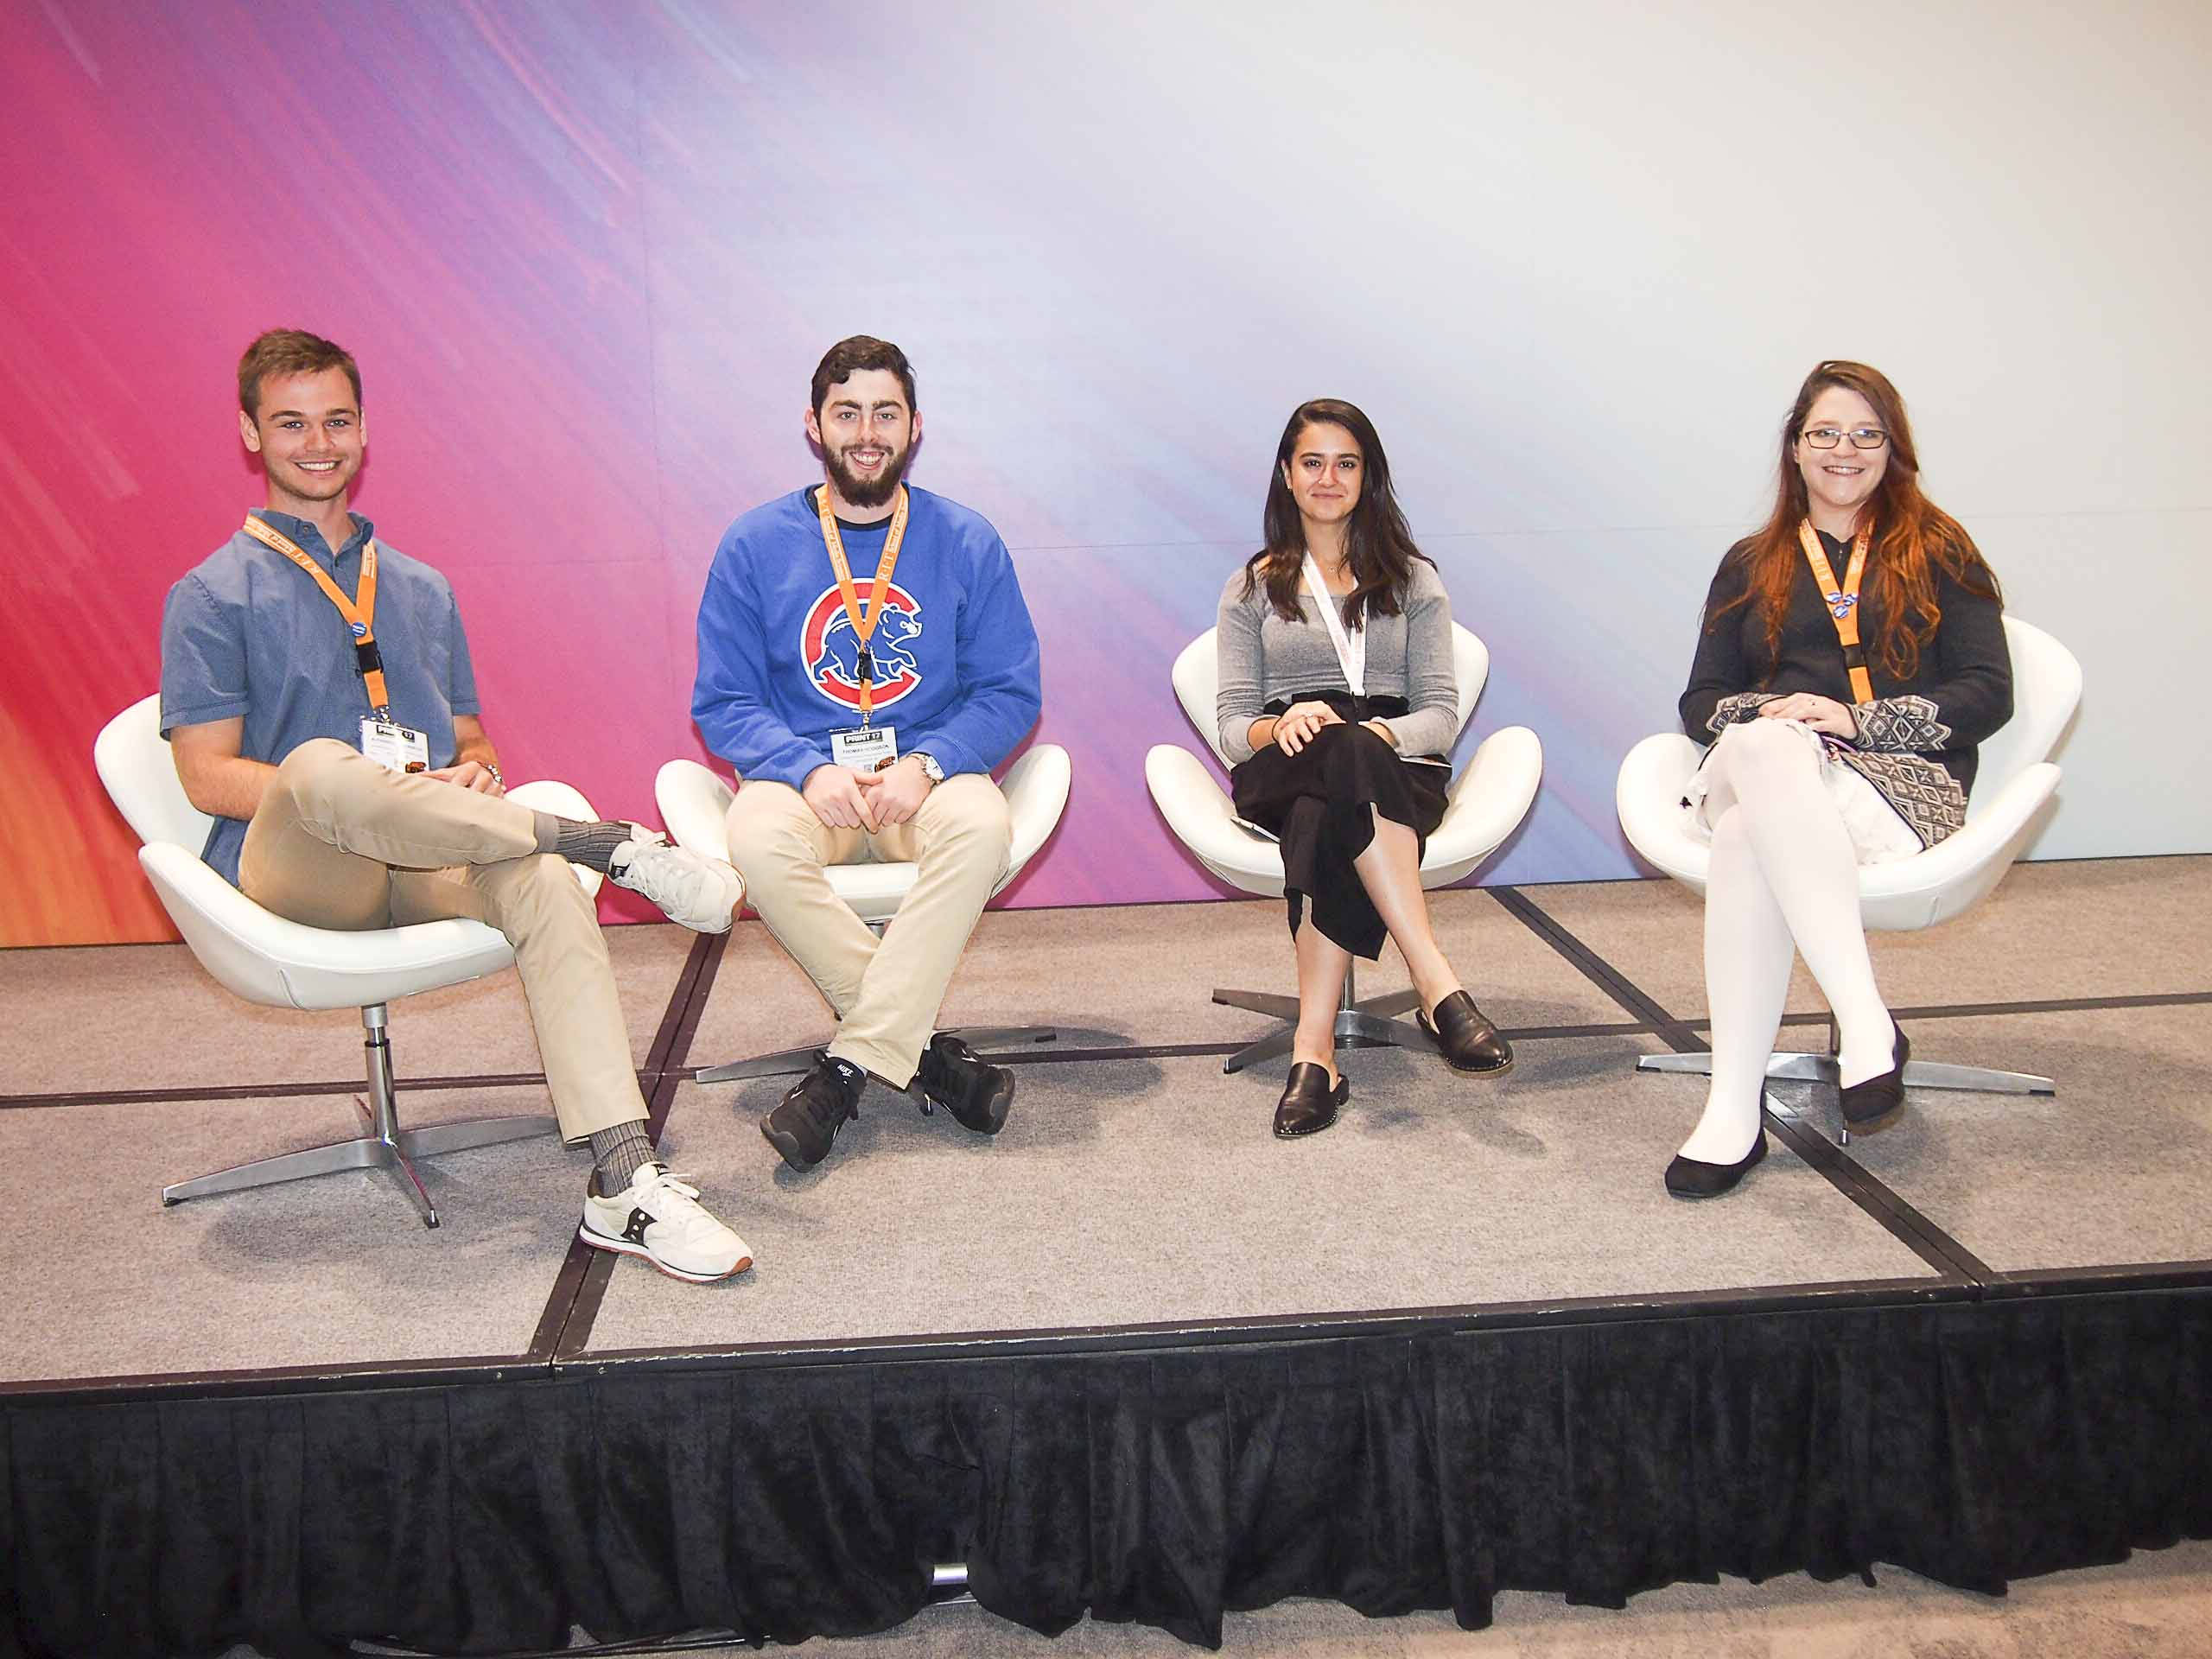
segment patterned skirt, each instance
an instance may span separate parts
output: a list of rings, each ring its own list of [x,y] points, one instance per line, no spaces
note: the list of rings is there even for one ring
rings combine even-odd
[[[1821,779],[1844,822],[1860,864],[1883,862],[1910,856],[1938,843],[1963,826],[1967,798],[1955,779],[1942,766],[1912,753],[1864,751],[1798,721],[1777,722],[1802,734],[1820,759]],[[1701,839],[1709,838],[1713,827],[1704,812],[1707,780],[1702,764],[1685,791],[1684,803],[1690,830]]]

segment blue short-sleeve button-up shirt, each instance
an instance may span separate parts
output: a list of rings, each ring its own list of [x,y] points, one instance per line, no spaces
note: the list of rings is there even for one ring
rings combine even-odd
[[[315,582],[283,556],[242,531],[174,585],[165,604],[162,626],[162,731],[243,716],[242,755],[276,765],[302,742],[325,736],[358,746],[360,720],[371,711],[347,624]],[[451,588],[439,572],[379,543],[374,632],[383,660],[394,720],[427,734],[433,768],[451,766],[454,758],[454,716],[480,712],[468,647]],[[327,571],[344,593],[357,594],[363,551],[374,532],[370,521],[353,514],[353,532],[334,554],[312,523],[262,508],[255,515],[294,541]],[[243,820],[218,819],[201,853],[207,862],[235,884],[246,825]]]

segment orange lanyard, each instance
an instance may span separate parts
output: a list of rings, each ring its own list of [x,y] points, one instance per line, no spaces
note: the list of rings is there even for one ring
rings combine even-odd
[[[377,550],[373,537],[364,547],[357,601],[348,598],[326,571],[299,544],[250,513],[243,524],[246,533],[287,557],[309,575],[341,614],[353,636],[357,661],[375,718],[386,721],[391,718],[388,692],[380,655],[372,632],[377,581]]]
[[[864,607],[859,597],[826,486],[817,493],[817,510],[825,546],[839,585],[843,607],[858,643],[857,667],[862,726],[868,726],[872,711],[874,666],[869,643],[884,607],[906,527],[909,506],[907,492],[902,485],[899,487],[887,534],[871,585],[870,601]]]
[[[1862,524],[1854,537],[1845,582],[1838,584],[1830,559],[1808,519],[1801,520],[1799,537],[1834,623],[1842,649],[1854,702],[1863,704],[1873,701],[1873,691],[1859,639],[1858,599],[1871,540],[1872,523]]]

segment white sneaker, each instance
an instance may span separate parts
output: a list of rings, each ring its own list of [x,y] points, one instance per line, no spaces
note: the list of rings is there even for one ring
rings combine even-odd
[[[644,894],[671,919],[699,933],[728,932],[745,892],[742,879],[731,865],[668,843],[664,836],[632,823],[632,836],[609,859],[609,876],[618,886]]]
[[[602,1197],[587,1188],[578,1237],[589,1246],[641,1257],[668,1275],[695,1283],[713,1282],[750,1268],[753,1260],[744,1241],[698,1204],[699,1192],[658,1163],[646,1163],[635,1172],[630,1187],[612,1196]]]

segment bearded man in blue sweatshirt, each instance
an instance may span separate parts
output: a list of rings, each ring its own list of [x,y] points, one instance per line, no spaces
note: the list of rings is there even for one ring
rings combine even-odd
[[[823,456],[825,480],[747,512],[721,537],[701,602],[693,716],[710,748],[732,764],[741,780],[727,820],[730,854],[760,915],[838,1014],[837,1036],[760,1127],[788,1165],[806,1170],[826,1156],[871,1074],[903,1090],[918,1077],[925,1096],[971,1130],[995,1135],[1005,1122],[1015,1078],[933,1026],[948,981],[987,899],[1007,873],[1011,840],[1007,802],[989,776],[1033,725],[1040,708],[1038,640],[1003,541],[979,513],[901,481],[922,429],[909,360],[892,343],[859,335],[834,346],[814,372],[804,427]],[[918,878],[880,941],[829,885],[827,866],[871,860],[917,863]]]

